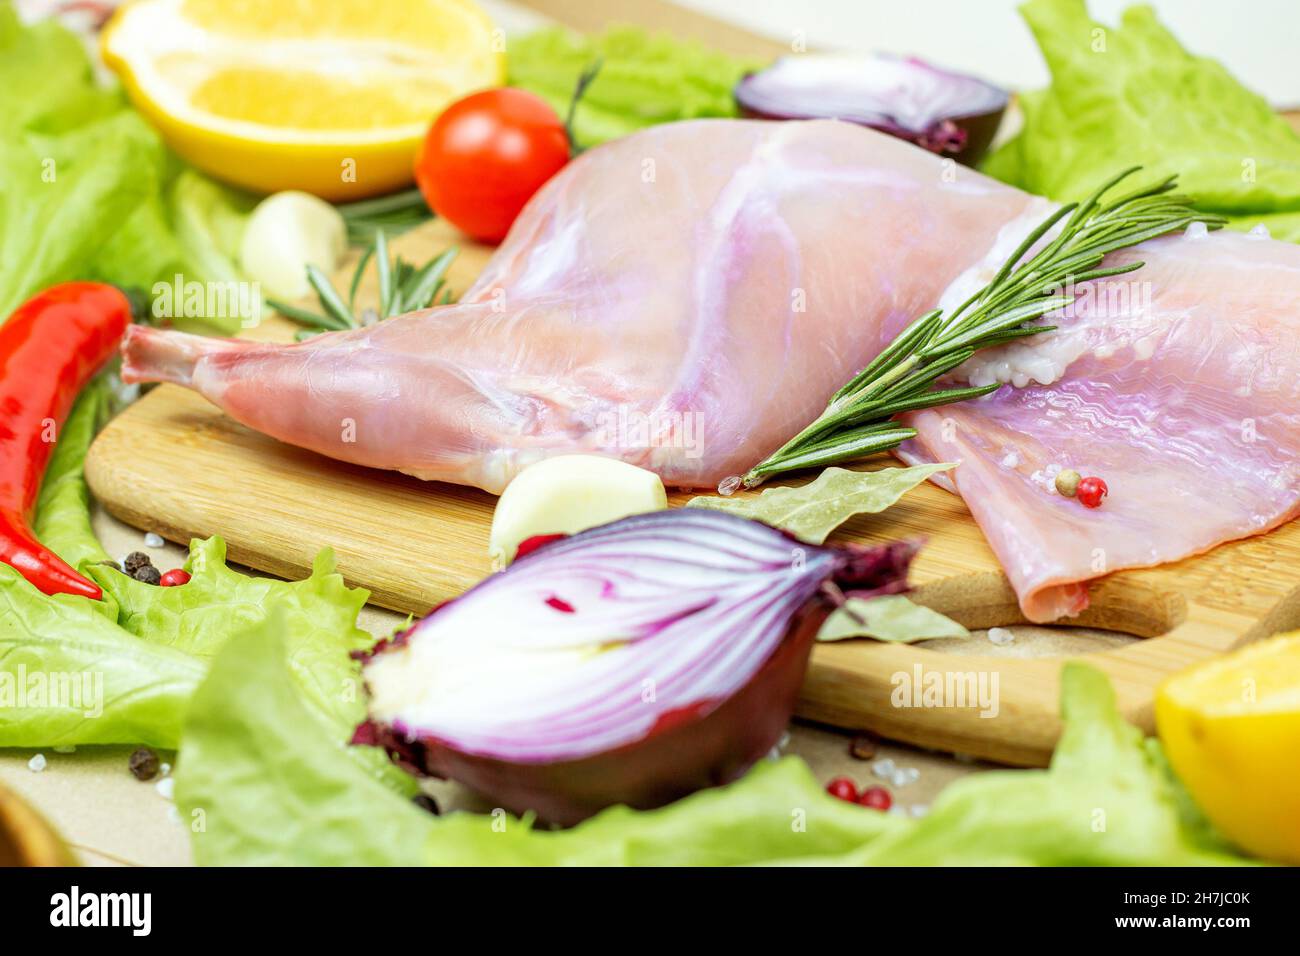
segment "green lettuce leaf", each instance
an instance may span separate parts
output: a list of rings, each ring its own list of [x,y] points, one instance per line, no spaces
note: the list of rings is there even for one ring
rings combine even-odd
[[[350,653],[373,645],[373,638],[355,624],[368,592],[346,587],[327,548],[316,557],[311,576],[295,583],[244,575],[226,566],[224,541],[215,538],[193,541],[187,566],[193,577],[186,585],[166,588],[144,584],[107,565],[83,564],[83,569],[104,589],[104,601],[42,594],[11,569],[0,565],[0,746],[41,746],[104,743],[140,743],[175,749],[188,703],[216,654],[235,635],[274,620],[274,628],[287,650],[288,681],[313,719],[343,740],[366,715],[359,666]],[[95,699],[53,707],[27,694],[18,699],[19,684],[73,680]],[[358,749],[353,758],[374,778],[399,791],[412,792],[415,785],[375,749]],[[7,707],[3,694],[6,685],[14,692]]]
[[[73,279],[94,279],[150,290],[155,282],[170,281],[177,272],[194,281],[227,281],[238,276],[230,226],[247,213],[248,200],[189,171],[165,148],[156,132],[128,106],[120,90],[98,87],[80,40],[52,19],[23,26],[11,4],[0,2],[0,322],[32,294],[48,286]],[[239,327],[239,316],[207,318],[203,323],[232,334]]]
[[[652,35],[633,27],[618,27],[596,36],[584,36],[559,28],[544,29],[512,42],[508,64],[510,85],[530,90],[544,98],[564,117],[580,74],[598,61],[602,65],[575,113],[574,133],[579,144],[585,148],[655,124],[700,117],[732,117],[738,114],[732,93],[735,84],[745,74],[766,64],[732,58],[697,43],[680,41],[663,34]]]
[[[767,863],[870,864],[1219,864],[1241,862],[1207,832],[1138,731],[1119,718],[1106,677],[1084,664],[1067,664],[1062,679],[1066,731],[1050,770],[983,773],[953,784],[922,820],[874,812],[830,798],[800,759],[764,761],[731,786],[704,791],[659,810],[642,813],[618,806],[564,832],[533,829],[529,821],[500,813],[429,816],[376,780],[355,755],[373,748],[343,746],[344,737],[320,720],[287,678],[286,644],[279,630],[270,621],[231,641],[218,657],[189,710],[178,767],[176,798],[191,824],[195,860],[206,865],[719,865]]]
[[[798,487],[781,486],[768,488],[756,496],[702,496],[691,499],[686,506],[718,510],[760,521],[785,530],[810,543],[821,544],[831,532],[855,515],[881,512],[893,505],[906,493],[935,473],[955,467],[951,462],[907,467],[889,467],[870,472],[855,471],[836,467],[827,468],[813,481]]]
[[[848,862],[867,864],[905,862],[909,865],[1222,865],[1245,862],[1209,832],[1200,814],[1189,813],[1184,791],[1172,778],[1155,741],[1145,742],[1142,733],[1119,716],[1112,688],[1104,674],[1088,665],[1072,661],[1064,666],[1061,685],[1064,731],[1049,769],[1040,771],[1000,771],[974,775],[943,791],[922,823],[910,832],[891,837],[850,856]]]
[[[1049,88],[1021,97],[1024,129],[985,161],[984,172],[1029,191],[1063,202],[1084,198],[1118,165],[1141,164],[1153,178],[1178,173],[1181,189],[1195,197],[1199,208],[1228,216],[1239,229],[1264,222],[1276,237],[1300,242],[1300,137],[1262,98],[1239,83],[1219,62],[1188,53],[1157,20],[1150,6],[1134,6],[1124,12],[1119,28],[1109,28],[1090,19],[1083,0],[1030,0],[1020,8],[1043,53],[1052,77]]]
[[[60,432],[43,479],[36,507],[33,530],[39,540],[74,568],[111,559],[95,535],[92,527],[88,492],[83,471],[85,456],[95,435],[108,416],[113,395],[107,379],[101,375],[83,389]]]
[[[71,595],[45,596],[9,566],[0,565],[0,747],[129,743],[171,748],[178,746],[183,712],[206,672],[206,662],[179,650],[139,639],[118,626],[100,603]]]

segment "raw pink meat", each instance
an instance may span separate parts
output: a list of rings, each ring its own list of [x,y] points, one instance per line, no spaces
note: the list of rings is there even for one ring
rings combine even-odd
[[[938,159],[898,140],[836,122],[786,123],[699,121],[658,127],[587,152],[556,176],[530,203],[479,279],[458,304],[393,319],[360,331],[323,335],[293,346],[222,342],[136,328],[125,346],[128,379],[177,381],[199,391],[237,420],[282,440],[348,461],[499,491],[522,466],[547,455],[591,451],[656,469],[671,486],[709,487],[759,460],[818,414],[828,397],[910,317],[931,306],[952,279],[986,252],[1002,223],[1024,210],[1029,196],[967,171],[953,179]]]
[[[349,461],[499,491],[522,466],[547,455],[586,452],[618,457],[657,471],[669,485],[708,487],[760,460],[819,413],[830,395],[911,318],[983,280],[1048,208],[1044,202],[893,139],[848,124],[699,121],[658,127],[591,151],[572,163],[534,198],[479,280],[459,303],[288,346],[213,340],[135,326],[125,343],[125,379],[176,381],[198,390],[237,420],[283,440]],[[1062,330],[1005,351],[1006,371],[1035,370],[1048,387],[1002,390],[982,400],[909,416],[920,434],[905,455],[963,461],[952,475],[1034,621],[1076,612],[1086,604],[1085,580],[1118,568],[1167,562],[1273,526],[1295,515],[1300,494],[1300,248],[1264,239],[1219,235],[1158,240],[1141,248],[1147,267],[1104,288],[1146,283],[1151,297],[1057,318]],[[1097,511],[1056,496],[1045,473],[1053,463],[1104,477],[1112,494]],[[964,372],[980,377],[997,370],[978,356]]]
[[[1221,542],[1269,530],[1300,513],[1300,246],[1222,231],[1197,238],[1168,237],[1110,257],[1113,264],[1140,259],[1147,264],[1135,273],[1093,285],[1066,314],[1048,317],[1059,331],[975,357],[975,384],[1008,379],[1015,369],[1069,366],[1058,382],[1021,388],[1008,385],[983,399],[906,416],[920,434],[902,450],[907,460],[961,460],[951,475],[1014,586],[1026,618],[1047,622],[1087,607],[1086,580],[1117,569],[1157,565],[1208,550]],[[1102,506],[1094,510],[1055,494],[1052,474],[1062,467],[1104,478],[1110,491]],[[1025,223],[1042,219],[1036,210]]]

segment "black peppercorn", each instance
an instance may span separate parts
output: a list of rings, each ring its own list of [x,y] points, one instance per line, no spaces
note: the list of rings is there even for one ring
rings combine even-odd
[[[157,568],[150,564],[137,569],[134,574],[135,579],[150,585],[158,585],[161,580],[161,574]]]
[[[143,747],[134,751],[129,758],[129,768],[132,774],[140,781],[147,781],[152,779],[158,774],[160,766],[157,755],[151,749]]]
[[[143,567],[152,566],[152,561],[149,555],[139,551],[134,551],[127,555],[123,563],[123,569],[125,573],[131,576],[136,576],[136,572]]]

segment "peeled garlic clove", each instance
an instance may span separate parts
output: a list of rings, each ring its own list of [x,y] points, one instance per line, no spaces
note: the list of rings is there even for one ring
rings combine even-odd
[[[299,299],[311,290],[306,277],[306,268],[309,263],[328,273],[334,270],[345,253],[347,244],[346,224],[334,206],[310,194],[287,190],[267,197],[252,212],[244,233],[240,254],[241,264],[246,274],[261,283],[267,293],[283,299]]]
[[[533,536],[549,534],[572,534],[634,514],[667,509],[666,491],[659,477],[652,472],[618,460],[588,455],[568,455],[544,459],[523,469],[501,495],[494,513],[488,550],[494,567],[501,568],[513,561],[520,543]]]

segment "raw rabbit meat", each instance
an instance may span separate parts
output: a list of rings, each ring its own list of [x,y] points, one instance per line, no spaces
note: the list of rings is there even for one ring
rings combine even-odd
[[[476,283],[457,304],[410,314],[358,331],[322,335],[292,346],[229,342],[136,328],[124,349],[129,380],[175,381],[198,390],[237,420],[276,438],[356,463],[500,491],[520,468],[547,455],[587,451],[616,457],[656,470],[670,486],[712,487],[726,475],[742,472],[815,417],[831,393],[913,315],[933,305],[950,281],[989,250],[1002,224],[1022,212],[1031,197],[969,172],[954,179],[940,162],[908,144],[846,124],[697,121],[658,127],[584,153],[536,195]]]
[[[984,280],[1050,207],[1045,202],[883,135],[837,122],[696,121],[654,128],[583,154],[537,194],[475,285],[459,303],[288,346],[215,340],[135,326],[124,345],[127,381],[172,381],[195,388],[240,422],[283,440],[347,461],[500,491],[520,468],[544,456],[582,452],[610,455],[653,469],[670,485],[708,487],[758,461],[819,414],[829,396],[916,315]],[[1034,621],[1076,612],[1086,603],[1085,579],[1120,568],[1172,560],[1278,524],[1295,514],[1300,491],[1295,465],[1300,447],[1300,249],[1264,239],[1219,235],[1158,240],[1140,248],[1147,268],[1106,285],[1150,284],[1150,299],[1052,318],[1063,330],[975,359],[959,372],[979,382],[1002,374],[1015,382],[982,400],[909,416],[920,433],[906,455],[963,460],[954,477]],[[1095,512],[1055,495],[1045,477],[1053,463],[1103,476],[1112,496]],[[1252,426],[1258,441],[1238,440]]]
[[[1209,550],[1219,543],[1268,530],[1300,514],[1300,248],[1255,234],[1212,233],[1194,224],[1185,236],[1162,238],[1108,257],[1107,265],[1140,260],[1146,265],[1137,272],[1077,289],[1073,307],[1047,317],[1060,330],[976,355],[956,376],[976,384],[1012,382],[983,399],[905,416],[920,434],[900,451],[906,461],[959,460],[951,476],[1011,580],[1027,619],[1042,622],[1077,613],[1087,606],[1086,580],[1116,569],[1151,566]],[[1110,494],[1095,511],[1055,494],[1054,475],[1064,467],[1105,479]],[[984,284],[1006,257],[1003,252],[954,283],[941,304],[950,307]],[[1052,209],[1045,203],[1006,231],[1011,248]]]

